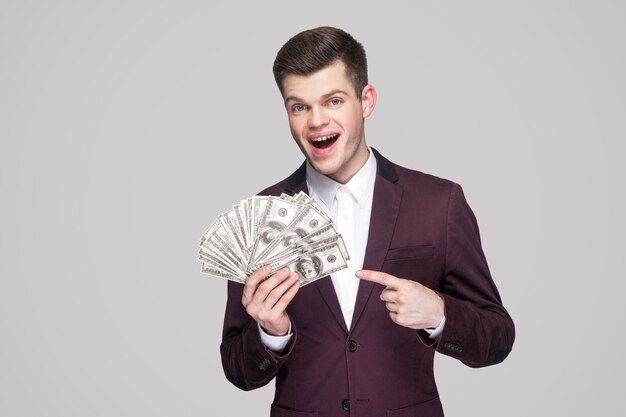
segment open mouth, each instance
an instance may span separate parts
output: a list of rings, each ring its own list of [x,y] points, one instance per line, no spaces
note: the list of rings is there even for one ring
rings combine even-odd
[[[337,135],[331,135],[318,137],[311,140],[313,146],[319,149],[323,149],[327,148],[331,146],[335,143],[339,136],[339,134],[335,134]]]

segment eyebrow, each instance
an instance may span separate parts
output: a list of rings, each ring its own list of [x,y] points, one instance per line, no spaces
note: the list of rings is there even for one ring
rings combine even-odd
[[[348,94],[343,90],[339,89],[335,89],[321,96],[321,99],[324,100],[334,95],[336,95],[340,94],[341,95],[348,96]],[[305,100],[295,96],[287,96],[284,100],[285,105],[290,102],[294,101],[299,102],[305,102]]]

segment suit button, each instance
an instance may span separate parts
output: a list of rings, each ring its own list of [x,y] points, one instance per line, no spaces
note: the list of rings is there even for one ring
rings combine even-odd
[[[457,353],[461,353],[463,350],[464,349],[460,346],[449,342],[444,344],[444,349]]]
[[[356,341],[352,340],[350,340],[347,344],[347,350],[350,352],[355,352],[357,349],[358,345]]]
[[[350,400],[346,399],[345,398],[342,402],[342,409],[346,411],[349,411],[350,409]]]
[[[267,358],[263,358],[259,363],[258,365],[258,369],[262,371],[266,371],[269,366],[271,365],[271,361]]]

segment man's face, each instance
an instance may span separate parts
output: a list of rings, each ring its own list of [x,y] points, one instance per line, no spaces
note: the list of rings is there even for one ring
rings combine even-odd
[[[365,87],[359,99],[341,61],[336,62],[308,76],[288,75],[283,81],[285,103],[292,135],[310,164],[318,171],[341,183],[345,183],[367,162],[368,152],[364,135],[364,119],[370,115],[375,105],[376,93],[372,85]]]

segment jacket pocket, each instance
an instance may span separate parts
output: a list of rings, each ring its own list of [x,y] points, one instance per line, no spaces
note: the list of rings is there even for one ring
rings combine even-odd
[[[416,259],[429,258],[434,256],[434,246],[428,245],[421,245],[419,246],[414,246],[391,249],[389,249],[385,257],[385,261],[392,261],[401,260]]]
[[[292,410],[285,408],[272,404],[271,407],[270,417],[317,417],[319,413],[315,412],[307,412]]]
[[[389,411],[387,413],[387,417],[443,417],[443,409],[438,396],[432,399],[418,404]]]

